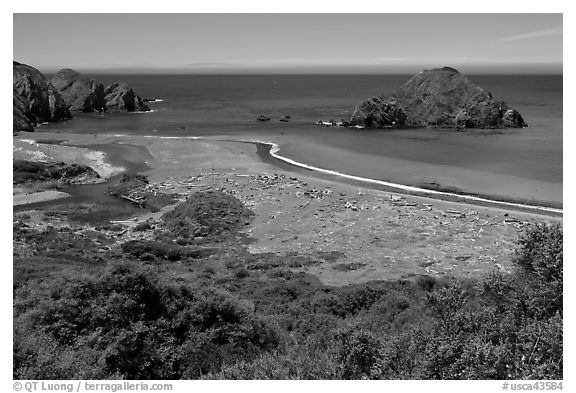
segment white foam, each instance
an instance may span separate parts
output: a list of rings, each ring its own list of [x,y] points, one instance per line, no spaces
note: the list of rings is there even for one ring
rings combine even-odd
[[[126,113],[137,114],[143,114],[156,112],[158,110],[152,109],[148,111],[134,111],[128,112]]]
[[[142,137],[148,138],[167,139],[190,139],[194,140],[205,139],[210,140],[206,138],[199,136],[161,136],[149,135],[145,135]]]
[[[106,157],[106,153],[99,151],[94,151],[86,149],[87,151],[84,155],[86,159],[90,160],[92,164],[92,168],[95,169],[102,178],[108,178],[117,174],[121,173],[126,170],[124,167],[116,166],[110,164],[105,161]]]

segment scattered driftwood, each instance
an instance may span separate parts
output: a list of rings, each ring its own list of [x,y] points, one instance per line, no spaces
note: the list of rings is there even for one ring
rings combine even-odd
[[[122,198],[137,205],[141,208],[145,207],[144,206],[144,200],[139,200],[129,197],[130,196],[121,195],[120,198]]]

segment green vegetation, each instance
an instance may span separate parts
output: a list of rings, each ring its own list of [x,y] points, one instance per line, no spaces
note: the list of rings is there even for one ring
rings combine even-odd
[[[154,239],[128,241],[114,249],[114,234],[91,241],[70,230],[57,237],[54,229],[41,230],[15,225],[15,244],[26,244],[25,248],[15,248],[14,291],[14,379],[112,379],[116,378],[151,379],[562,379],[563,352],[563,285],[562,228],[557,225],[535,225],[520,235],[513,273],[494,272],[481,280],[437,279],[428,276],[416,277],[413,281],[377,282],[341,287],[325,286],[314,277],[296,269],[322,262],[344,267],[341,253],[279,254],[249,254],[244,247],[249,240],[238,232],[251,215],[235,199],[215,193],[203,193],[163,217],[163,225],[154,230]],[[64,244],[77,244],[82,254],[76,255]],[[176,235],[186,241],[174,242]],[[110,245],[104,253],[101,245]]]
[[[201,289],[163,283],[148,269],[130,264],[118,264],[94,279],[58,280],[49,285],[26,286],[18,289],[14,310],[19,316],[15,324],[15,378],[21,379],[33,374],[37,379],[81,378],[86,379],[105,379],[115,377],[134,379],[152,379],[197,378],[206,373],[219,370],[224,361],[232,362],[253,359],[258,353],[278,346],[278,337],[273,328],[228,294],[212,289]]]
[[[241,201],[228,194],[214,191],[200,192],[192,194],[185,203],[180,204],[176,208],[165,214],[162,218],[167,229],[171,235],[186,240],[192,240],[196,237],[205,237],[209,236],[213,239],[219,236],[237,231],[242,226],[249,223],[254,214],[244,206]]]

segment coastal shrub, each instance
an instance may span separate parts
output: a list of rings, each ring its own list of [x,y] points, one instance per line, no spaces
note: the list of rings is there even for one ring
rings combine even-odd
[[[123,252],[131,255],[139,259],[143,254],[151,254],[159,258],[165,258],[171,249],[172,248],[164,243],[152,241],[142,240],[132,240],[121,244],[121,248]]]
[[[520,246],[513,261],[518,266],[522,269],[525,274],[534,275],[545,282],[550,283],[562,281],[563,241],[563,231],[559,224],[536,224],[529,227],[520,237],[517,242]]]
[[[336,331],[334,339],[338,348],[336,356],[336,361],[339,366],[342,379],[366,379],[371,376],[372,370],[379,358],[379,349],[380,345],[379,341],[372,333],[362,330],[348,329],[344,328]]]
[[[134,231],[138,232],[145,231],[152,229],[152,227],[149,223],[145,222],[143,222],[138,224],[134,227]]]
[[[319,347],[309,343],[302,346],[292,346],[284,353],[277,352],[265,353],[252,361],[241,361],[231,365],[225,365],[220,372],[208,374],[202,379],[245,380],[249,379],[266,380],[332,380],[341,378],[341,372],[333,353],[324,347]]]
[[[146,262],[153,262],[157,260],[156,256],[155,255],[151,253],[146,252],[142,254],[139,257],[140,260]]]
[[[222,234],[236,231],[252,219],[253,213],[243,205],[241,201],[229,194],[213,191],[198,192],[191,195],[188,200],[162,216],[162,220],[165,227],[173,237],[179,237],[187,239],[207,236],[214,237]]]
[[[166,254],[166,258],[170,261],[179,261],[185,254],[181,249],[175,248],[174,249],[170,249]]]
[[[416,282],[418,286],[424,290],[429,292],[430,291],[436,287],[438,283],[436,279],[433,277],[426,275],[425,276],[421,276],[417,278]]]
[[[124,262],[115,266],[95,279],[60,280],[50,285],[25,285],[17,290],[14,307],[14,379],[71,379],[82,378],[105,379],[116,377],[131,379],[164,379],[197,378],[206,373],[219,371],[223,364],[253,359],[262,353],[277,348],[279,341],[276,330],[227,293],[216,290],[166,284],[157,277],[153,270]]]
[[[215,253],[216,249],[208,248],[196,248],[192,246],[187,247],[178,245],[171,242],[147,240],[132,240],[124,243],[120,246],[123,252],[141,260],[144,254],[150,254],[159,259],[165,259],[172,262],[182,260],[186,258],[191,258],[196,259],[205,258]]]
[[[240,279],[248,277],[250,274],[248,270],[244,268],[239,268],[241,269],[236,270],[234,274],[236,278],[240,278]]]
[[[544,224],[537,224],[529,227],[518,240],[519,247],[512,262],[519,268],[518,277],[524,290],[528,292],[526,295],[528,306],[533,313],[540,316],[552,316],[558,312],[562,313],[563,297],[563,231],[559,224],[548,225]]]

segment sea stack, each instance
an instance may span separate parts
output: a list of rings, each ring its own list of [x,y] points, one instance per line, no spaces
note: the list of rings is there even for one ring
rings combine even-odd
[[[65,102],[59,93],[40,71],[30,66],[14,61],[13,64],[13,132],[24,131],[34,131],[34,126],[40,123],[70,119],[71,115]]]
[[[93,112],[120,111],[137,112],[150,111],[150,109],[144,102],[141,97],[137,96],[131,88],[125,83],[113,83],[107,86],[95,80],[87,78],[72,69],[61,69],[51,80],[52,84],[62,96],[73,112]]]
[[[527,126],[519,112],[509,106],[504,102],[493,98],[491,93],[472,82],[457,70],[450,67],[445,67],[423,71],[413,77],[393,93],[370,98],[356,106],[348,123],[351,126],[358,126],[368,128],[412,127],[473,128],[501,128],[510,127],[519,128]]]

